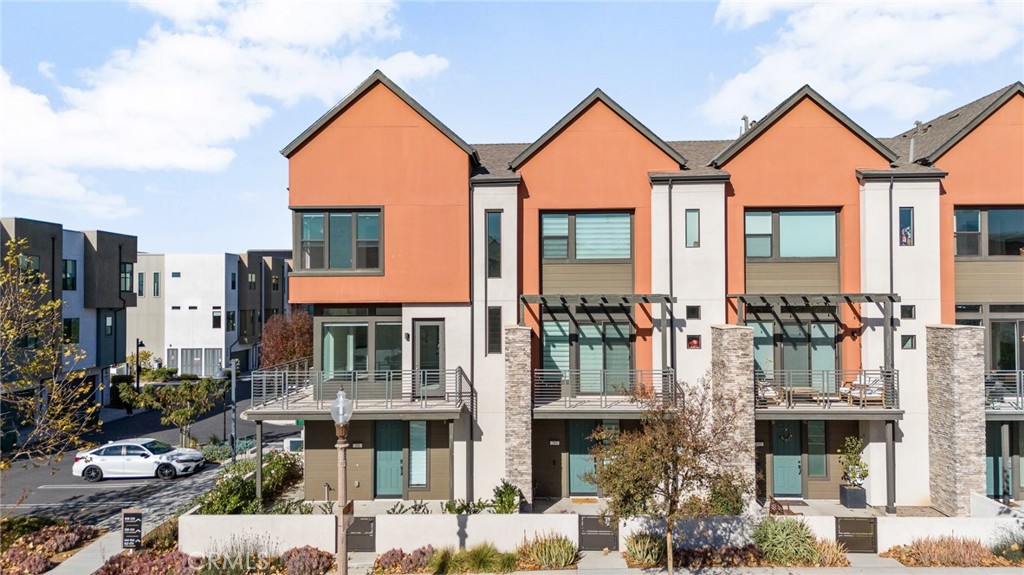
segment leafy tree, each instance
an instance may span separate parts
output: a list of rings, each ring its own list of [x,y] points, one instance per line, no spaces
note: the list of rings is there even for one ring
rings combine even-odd
[[[695,386],[683,386],[685,392],[677,405],[654,398],[644,398],[641,429],[621,432],[599,428],[592,436],[596,443],[591,452],[600,463],[589,477],[607,496],[608,511],[615,519],[648,515],[659,516],[666,521],[666,537],[669,575],[673,572],[672,527],[677,521],[693,514],[693,505],[686,504],[694,495],[707,493],[722,482],[748,484],[735,459],[735,454],[749,447],[749,438],[743,438],[738,425],[743,407],[743,394],[725,394],[713,392],[706,376]]]
[[[154,354],[150,351],[142,348],[139,353],[139,364],[140,370],[144,373],[150,371],[156,367],[156,362],[159,358],[154,357]],[[130,373],[134,374],[135,364],[135,353],[130,353],[126,358],[126,365]]]
[[[0,455],[0,470],[8,468],[16,461],[34,465],[42,465],[62,460],[64,452],[78,450],[90,446],[84,436],[101,426],[97,416],[99,408],[93,397],[93,384],[83,378],[84,372],[76,367],[84,360],[85,353],[77,346],[63,339],[62,301],[51,299],[50,284],[45,274],[29,266],[25,253],[29,245],[24,238],[16,238],[6,244],[0,268],[0,384],[0,404],[4,423],[21,428],[18,445]]]
[[[199,418],[213,408],[217,398],[224,393],[223,383],[208,378],[194,381],[184,380],[175,385],[147,385],[137,392],[130,383],[120,383],[119,390],[121,399],[136,408],[156,409],[162,412],[161,421],[165,425],[174,425],[179,429],[180,445],[187,448],[191,440],[190,430]]]
[[[304,311],[295,311],[289,315],[277,314],[271,317],[265,324],[261,338],[260,366],[265,368],[312,355],[313,351],[313,325],[312,318]]]

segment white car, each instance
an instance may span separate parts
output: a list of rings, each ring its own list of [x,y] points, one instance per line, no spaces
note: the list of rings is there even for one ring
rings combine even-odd
[[[100,481],[104,478],[127,477],[157,477],[168,480],[180,475],[192,473],[202,468],[206,462],[200,451],[187,448],[177,448],[158,440],[150,438],[138,438],[110,442],[99,447],[77,453],[72,469],[72,475],[81,477],[90,482]]]

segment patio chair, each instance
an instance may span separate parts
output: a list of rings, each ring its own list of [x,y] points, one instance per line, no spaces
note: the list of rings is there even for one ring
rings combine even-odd
[[[803,514],[792,510],[789,503],[784,503],[777,500],[773,497],[769,497],[769,515],[776,515],[803,516]]]
[[[846,400],[848,404],[852,406],[857,402],[862,407],[869,403],[881,403],[884,407],[886,402],[884,381],[880,375],[870,375],[863,373],[854,381],[844,384],[839,390],[840,397]]]
[[[782,404],[784,397],[779,388],[773,383],[766,380],[759,380],[756,385],[757,400],[759,405],[766,406],[770,404]]]

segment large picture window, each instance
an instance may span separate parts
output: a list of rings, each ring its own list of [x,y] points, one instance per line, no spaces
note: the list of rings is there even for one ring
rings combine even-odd
[[[380,320],[369,319],[352,321],[324,323],[321,332],[321,350],[322,368],[327,378],[340,377],[347,377],[353,372],[362,372],[373,371],[377,372],[400,371],[402,367],[402,334],[401,323],[395,319]]]
[[[379,270],[381,266],[381,213],[379,209],[370,210],[335,210],[319,213],[301,213],[299,218],[301,259],[302,269],[326,269],[344,271],[354,271]]]
[[[830,210],[811,211],[807,210],[794,210],[790,211],[749,211],[745,213],[745,245],[747,258],[770,258],[781,259],[805,258],[834,259],[837,255],[837,212]]]
[[[632,231],[631,214],[627,212],[591,212],[589,213],[545,213],[541,215],[542,253],[545,260],[588,261],[629,260],[632,256]]]
[[[962,208],[954,210],[954,236],[955,256],[960,257],[979,257],[1024,256],[1024,208]]]

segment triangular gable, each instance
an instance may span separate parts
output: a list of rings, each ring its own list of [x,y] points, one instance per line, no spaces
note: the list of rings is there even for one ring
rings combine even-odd
[[[774,109],[708,163],[711,167],[721,167],[756,139],[801,102],[805,99],[809,99],[823,109],[877,152],[891,162],[895,161],[898,155],[857,124],[808,85],[805,85]]]
[[[553,126],[538,139],[509,163],[509,167],[513,170],[517,170],[538,151],[593,104],[600,101],[667,155],[679,164],[681,168],[686,165],[686,160],[683,156],[655,134],[619,105],[600,89],[595,89],[592,93]]]
[[[280,153],[286,157],[290,157],[300,148],[335,118],[342,113],[355,101],[378,84],[382,84],[403,101],[465,152],[472,157],[474,164],[479,164],[479,158],[475,149],[462,139],[380,71],[376,70],[363,82],[341,101],[332,108],[284,148]]]
[[[952,148],[1005,104],[1017,95],[1024,95],[1024,84],[1019,81],[1002,90],[1002,93],[996,92],[998,96],[979,111],[960,129],[956,131],[953,135],[943,142],[933,151],[924,157],[920,158],[919,162],[928,165],[934,164],[937,160]],[[969,110],[972,104],[978,103],[990,98],[990,95],[962,108]],[[944,116],[949,117],[953,112]]]

